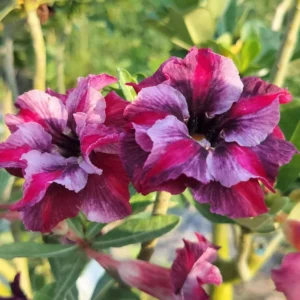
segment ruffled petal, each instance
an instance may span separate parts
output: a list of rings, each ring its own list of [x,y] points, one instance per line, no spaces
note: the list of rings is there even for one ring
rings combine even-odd
[[[67,94],[62,94],[55,91],[49,88],[47,88],[46,91],[46,93],[50,95],[51,96],[55,97],[61,100],[62,103],[65,104],[67,99]]]
[[[41,153],[35,150],[33,150],[21,156],[27,163],[27,167],[25,170],[25,177],[24,194],[22,199],[12,207],[15,210],[20,210],[29,206],[32,206],[41,201],[50,185],[55,182],[74,192],[78,192],[83,189],[87,181],[87,174],[79,166],[75,157],[65,158],[57,154]]]
[[[211,212],[218,214],[227,216],[231,218],[242,218],[253,217],[267,212],[268,209],[264,201],[264,194],[257,180],[252,179],[246,182],[242,182],[229,188],[223,186],[217,182],[211,182],[207,184],[195,183],[191,186],[193,194],[196,200],[201,203],[209,203]]]
[[[184,247],[177,250],[177,254],[171,268],[171,277],[175,294],[185,295],[184,299],[206,299],[207,295],[201,287],[202,284],[220,284],[222,281],[222,277],[218,268],[211,264],[217,257],[217,250],[218,248],[211,244],[201,235],[197,234],[198,242],[191,242],[184,239]]]
[[[228,110],[234,102],[238,101],[243,88],[243,84],[239,77],[238,71],[231,59],[223,57],[214,53],[208,49],[198,49],[194,46],[184,59],[176,58],[171,59],[160,68],[163,76],[159,76],[159,80],[166,76],[167,80],[163,82],[172,86],[181,92],[187,100],[189,108],[195,115],[200,115],[205,113],[211,117],[217,114],[220,114]]]
[[[178,118],[179,120],[184,121],[189,118],[189,114],[187,105],[186,100],[182,94],[175,89],[165,84],[160,84],[153,87],[149,87],[144,89],[139,93],[137,99],[130,105],[126,107],[125,113],[125,117],[132,122],[152,125],[157,119],[162,119],[168,115],[172,115]]]
[[[195,141],[189,137],[186,125],[173,116],[169,116],[164,119],[157,121],[147,132],[153,143],[152,150],[145,163],[142,178],[144,183],[148,181],[153,185],[158,185],[163,182],[176,179],[182,175],[193,178],[202,182],[207,183],[210,179],[209,173],[207,172],[206,159],[208,152]]]
[[[53,183],[47,190],[47,191],[39,202],[29,207],[24,207],[22,210],[22,219],[27,230],[37,231],[44,232],[49,232],[61,221],[65,219],[75,217],[79,212],[81,205],[81,200],[80,195],[76,193],[67,189],[61,185]]]
[[[268,95],[278,95],[278,97],[280,104],[284,104],[289,102],[292,101],[292,95],[285,89],[279,87],[273,84],[271,84],[257,77],[246,77],[242,79],[242,81],[244,86],[241,98],[248,98],[261,95],[261,96]]]
[[[106,74],[101,74],[99,75],[90,75],[84,78],[79,78],[77,83],[77,87],[69,94],[66,102],[66,106],[70,117],[77,112],[83,112],[89,115],[89,117],[93,116],[94,117],[98,116],[98,122],[104,122],[105,118],[105,102],[104,98],[99,91],[106,86],[111,84],[117,82],[117,78],[110,76]]]
[[[277,269],[273,269],[271,276],[275,284],[277,291],[282,292],[286,296],[287,300],[299,300],[300,290],[299,280],[300,276],[300,253],[289,253],[283,258],[281,266]]]
[[[125,109],[130,103],[121,98],[118,94],[114,92],[109,92],[105,97],[106,106],[105,113],[106,114],[105,125],[110,126],[118,127],[119,128],[124,126],[127,122],[124,117],[124,111]]]
[[[32,150],[38,150],[44,152],[51,151],[51,135],[46,132],[40,124],[36,123],[29,122],[18,126],[17,130],[13,134],[9,136],[6,142],[0,144],[0,167],[13,168],[23,168],[26,166],[26,162],[21,159],[22,155]]]
[[[222,127],[222,135],[227,142],[236,142],[243,146],[255,146],[264,140],[268,135],[272,133],[280,118],[278,95],[269,95],[267,96],[257,96],[235,103],[232,108],[228,113],[226,117],[229,119]]]
[[[117,155],[100,153],[97,153],[92,160],[93,164],[103,171],[102,175],[89,175],[87,184],[85,188],[81,193],[81,196],[83,200],[83,205],[82,209],[90,221],[105,223],[121,219],[127,216],[131,213],[131,208],[129,201],[130,196],[128,191],[129,179]]]
[[[274,134],[271,134],[260,144],[254,147],[251,147],[250,150],[254,152],[259,159],[265,171],[267,180],[271,183],[274,183],[278,174],[279,167],[286,164],[290,162],[293,156],[298,152],[292,143],[286,141],[281,138],[277,138]]]
[[[228,188],[241,182],[245,182],[252,178],[258,178],[271,189],[273,189],[274,181],[274,177],[269,177],[267,171],[261,161],[257,154],[251,150],[251,148],[242,147],[234,143],[228,144],[223,143],[214,150],[210,152],[207,158],[207,164],[209,172],[215,180],[220,182],[223,186]]]
[[[40,124],[47,131],[52,134],[62,133],[66,127],[67,123],[68,116],[67,111],[64,105],[61,100],[46,93],[42,91],[36,90],[32,90],[18,97],[16,103],[16,107],[20,109],[18,115],[7,114],[5,120],[7,125],[12,132],[16,131],[19,125],[24,123],[33,122]]]

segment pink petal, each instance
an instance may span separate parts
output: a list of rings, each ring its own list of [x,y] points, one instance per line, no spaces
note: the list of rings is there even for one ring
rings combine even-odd
[[[228,188],[241,182],[245,182],[252,178],[258,178],[272,190],[273,189],[274,179],[273,177],[269,177],[267,171],[262,163],[262,162],[257,154],[249,148],[243,147],[233,143],[229,144],[224,143],[216,147],[216,149],[210,152],[207,158],[207,164],[209,172],[215,180],[220,182],[223,186]]]
[[[87,184],[85,188],[81,193],[81,196],[83,200],[83,205],[82,209],[89,220],[98,222],[105,223],[121,219],[127,216],[131,213],[131,207],[129,203],[129,192],[128,190],[129,180],[117,155],[100,153],[97,153],[92,160],[93,164],[103,171],[102,175],[89,175]]]
[[[195,198],[199,203],[209,203],[211,212],[218,214],[227,216],[231,218],[242,218],[253,217],[267,212],[268,210],[264,200],[264,194],[262,189],[256,180],[252,179],[246,182],[242,182],[229,188],[223,186],[217,182],[211,182],[207,184],[195,183],[192,187],[192,191]]]
[[[40,201],[45,195],[47,190],[51,184],[55,182],[65,186],[65,188],[78,192],[83,189],[87,181],[87,175],[78,165],[77,158],[71,157],[67,159],[57,154],[43,153],[33,150],[22,156],[22,159],[28,162],[28,166],[25,170],[25,177],[24,194],[22,199],[12,207],[15,210],[19,210],[35,204]]]
[[[219,284],[223,281],[219,269],[211,264],[217,257],[217,247],[209,243],[205,238],[198,234],[198,242],[191,242],[184,239],[184,247],[177,250],[177,254],[171,269],[171,275],[174,291],[177,294],[186,294],[187,298],[183,299],[194,299],[190,297],[190,291],[197,292],[198,296],[198,299],[207,299],[205,298],[200,298],[199,296],[204,296],[202,288],[199,288],[200,284],[210,283]]]
[[[287,241],[294,247],[299,251],[300,251],[300,221],[289,219],[285,221],[283,225],[283,228]]]
[[[158,185],[163,182],[176,179],[182,175],[193,178],[202,182],[207,183],[210,179],[206,166],[206,159],[208,152],[195,141],[189,137],[186,125],[173,116],[169,116],[164,119],[157,121],[147,132],[153,143],[153,147],[144,167],[143,171],[144,175],[143,179],[145,182],[150,181],[151,184]]]
[[[175,89],[167,85],[163,84],[158,85],[153,87],[149,87],[142,90],[138,95],[137,99],[131,105],[127,106],[125,112],[125,116],[131,121],[140,124],[140,120],[144,124],[153,124],[157,119],[162,119],[168,115],[172,115],[178,118],[179,120],[184,121],[189,118],[189,114],[187,105],[186,100],[182,94]],[[150,122],[144,119],[144,117],[150,117]]]
[[[22,155],[32,150],[39,150],[43,152],[51,150],[51,136],[44,130],[42,126],[37,123],[30,122],[18,126],[16,130],[13,134],[9,136],[6,142],[0,144],[0,167],[13,168],[24,168],[27,164],[21,159]]]
[[[39,123],[44,129],[50,133],[55,134],[63,132],[66,127],[68,115],[63,103],[59,99],[48,94],[42,91],[36,90],[32,90],[18,97],[16,105],[20,110],[17,115],[7,114],[6,117],[6,123],[10,130],[13,132],[17,130],[17,126],[24,123],[32,122]]]
[[[67,99],[67,94],[62,94],[55,91],[49,88],[47,88],[46,91],[46,93],[50,95],[51,96],[55,97],[61,100],[62,103],[65,104]]]
[[[283,259],[280,268],[272,270],[272,278],[275,284],[277,292],[283,292],[287,299],[288,300],[299,300],[300,290],[299,280],[300,276],[300,253],[288,253]]]
[[[106,86],[111,84],[117,82],[117,78],[110,76],[106,74],[101,74],[99,75],[90,75],[84,78],[79,78],[77,83],[77,87],[69,94],[66,102],[66,106],[70,117],[77,112],[83,112],[89,115],[98,115],[98,122],[104,122],[105,118],[105,101],[103,96],[98,91],[102,89]]]
[[[27,230],[37,231],[44,232],[49,232],[61,221],[65,219],[75,217],[79,212],[81,204],[81,200],[79,195],[74,192],[69,190],[58,184],[53,183],[47,190],[47,191],[39,202],[31,206],[24,207],[22,210],[22,218],[25,226]]]
[[[126,123],[126,121],[124,117],[124,111],[125,109],[130,103],[121,98],[119,95],[114,92],[109,92],[105,97],[106,107],[105,111],[106,117],[105,122],[104,124],[108,126],[123,127]]]
[[[267,96],[258,96],[237,102],[233,105],[231,110],[228,113],[228,118],[230,118],[222,127],[222,134],[226,142],[236,142],[243,146],[255,146],[264,140],[268,135],[272,133],[280,118],[278,95],[269,95]]]
[[[242,79],[244,86],[241,98],[247,98],[260,95],[272,95],[277,94],[279,99],[280,104],[284,104],[289,102],[292,101],[292,95],[285,89],[279,87],[275,85],[269,83],[259,78],[255,77],[246,77]]]

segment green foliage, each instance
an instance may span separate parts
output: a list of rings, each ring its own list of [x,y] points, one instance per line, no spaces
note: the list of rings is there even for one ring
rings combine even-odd
[[[130,82],[136,83],[136,80],[127,70],[119,68],[117,70],[119,82],[120,89],[122,90],[123,94],[125,99],[131,102],[136,98],[136,93],[133,87],[126,85],[126,83],[132,83]]]
[[[300,157],[299,155],[295,155],[289,164],[282,166],[279,172],[279,174],[277,182],[277,188],[278,188],[283,191],[286,191],[290,186],[297,178],[299,176],[300,170]],[[296,147],[298,149],[300,149],[300,122],[299,120],[297,127],[296,127],[290,140]]]
[[[11,259],[17,257],[41,257],[39,258],[48,257],[65,256],[73,254],[79,248],[75,245],[71,245],[49,244],[40,244],[29,242],[27,243],[17,243],[7,244],[0,246],[0,258]]]
[[[167,215],[165,216],[153,216],[149,218],[143,219],[129,219],[119,226],[113,229],[106,234],[95,239],[92,245],[94,249],[103,249],[111,247],[120,247],[135,243],[139,243],[159,237],[165,234],[170,231],[177,226],[180,220],[179,216],[171,215]]]

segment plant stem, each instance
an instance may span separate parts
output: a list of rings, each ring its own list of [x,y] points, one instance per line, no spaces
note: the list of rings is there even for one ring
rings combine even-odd
[[[252,249],[252,235],[248,232],[247,232],[242,227],[242,232],[240,237],[239,250],[238,252],[237,267],[239,275],[242,281],[248,281],[251,277],[251,273],[248,264],[249,257]]]
[[[271,82],[279,86],[283,85],[285,80],[288,64],[291,58],[293,53],[296,46],[298,33],[300,22],[300,0],[295,0],[295,6],[292,12],[291,18],[286,32],[280,49],[278,53],[277,59],[271,73]]]
[[[216,245],[221,246],[220,250],[218,252],[219,257],[223,260],[229,262],[230,258],[229,233],[230,225],[226,224],[214,224],[213,227],[213,243]],[[223,283],[219,286],[212,286],[211,296],[211,300],[221,300],[225,299],[228,300],[232,300],[233,298],[233,285],[230,283]]]
[[[292,4],[292,0],[284,0],[277,6],[276,10],[275,15],[272,22],[272,30],[277,32],[281,30],[282,24],[285,16],[287,12],[290,8]]]
[[[165,215],[166,214],[168,209],[169,201],[172,195],[170,193],[163,191],[157,193],[156,199],[154,205],[152,213],[153,216],[161,215]],[[155,246],[156,246],[158,239],[152,239],[154,240],[147,241],[143,243],[142,242],[141,250],[137,258],[141,260],[148,261],[150,261],[152,254],[153,256]]]
[[[36,11],[37,7],[36,1],[28,0],[25,3],[25,7],[27,15],[27,21],[29,26],[30,32],[32,38],[34,51],[35,55],[35,66],[34,85],[34,89],[45,90],[46,78],[46,49],[42,30],[40,21]]]
[[[14,47],[13,40],[11,36],[6,27],[4,29],[4,44],[5,52],[4,63],[5,79],[10,90],[11,90],[12,96],[12,100],[15,100],[18,94],[18,90],[16,81],[14,65]],[[12,110],[8,112],[12,113]],[[13,106],[13,104],[10,105]]]

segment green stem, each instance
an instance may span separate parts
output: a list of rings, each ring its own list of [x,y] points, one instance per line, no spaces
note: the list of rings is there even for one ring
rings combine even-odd
[[[34,85],[34,89],[45,90],[46,80],[46,50],[41,24],[36,11],[37,7],[36,1],[28,0],[25,2],[25,6],[27,15],[27,21],[29,26],[30,32],[32,38],[34,51],[35,55],[35,66]]]
[[[213,243],[216,245],[221,246],[220,250],[218,252],[219,258],[226,262],[230,260],[231,256],[230,256],[229,233],[230,229],[230,225],[226,224],[214,224],[213,227]],[[230,283],[223,283],[219,286],[212,286],[211,295],[211,300],[232,300],[233,298],[233,285]]]
[[[285,32],[283,41],[280,49],[278,53],[277,59],[271,73],[271,82],[279,86],[283,85],[286,77],[288,65],[290,61],[296,46],[297,42],[298,33],[300,24],[300,0],[295,0],[294,4],[294,8],[292,12],[290,21],[288,25],[287,31]]]
[[[160,215],[164,215],[166,214],[168,209],[169,201],[172,195],[171,194],[167,192],[162,191],[157,193],[156,199],[154,205],[152,213],[153,216]],[[141,260],[148,261],[150,261],[152,254],[153,256],[155,246],[156,246],[158,239],[154,239],[149,241],[142,243],[141,249],[139,254],[137,258]]]

